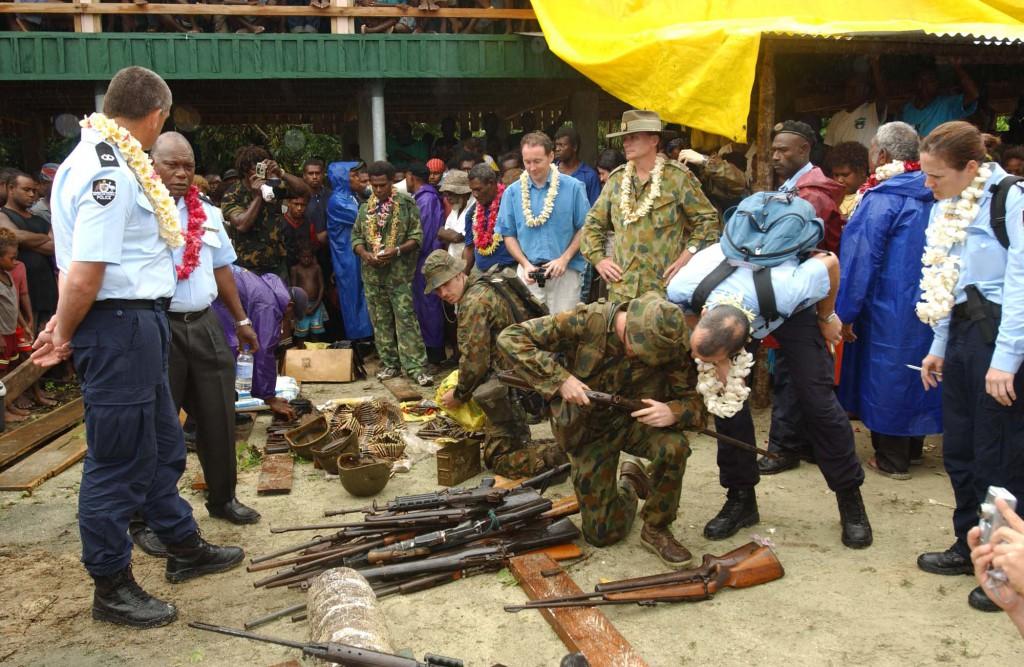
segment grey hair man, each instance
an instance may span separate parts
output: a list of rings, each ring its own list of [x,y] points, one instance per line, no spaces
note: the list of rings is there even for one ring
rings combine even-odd
[[[919,157],[919,150],[920,138],[912,126],[902,121],[896,121],[881,125],[871,143],[869,151],[870,166],[872,170],[882,165],[895,161],[917,161]]]

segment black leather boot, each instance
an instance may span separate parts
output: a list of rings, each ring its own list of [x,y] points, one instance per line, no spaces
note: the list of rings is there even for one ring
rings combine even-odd
[[[254,524],[260,521],[261,515],[255,510],[242,504],[237,498],[233,498],[226,503],[218,504],[206,503],[210,516],[215,518],[224,519],[234,524],[239,525]]]
[[[842,527],[842,541],[845,546],[856,549],[865,548],[871,545],[873,541],[872,529],[868,519],[859,488],[854,488],[836,492]]]
[[[130,566],[113,575],[98,577],[94,576],[95,588],[92,615],[94,619],[138,628],[149,628],[163,626],[177,619],[177,610],[173,605],[158,599],[145,592],[135,581]]]
[[[727,493],[727,498],[724,505],[717,515],[706,524],[703,533],[706,538],[712,540],[719,540],[727,538],[735,534],[739,529],[753,525],[759,522],[759,515],[754,488],[730,488]]]
[[[758,466],[759,472],[763,475],[771,475],[797,468],[800,463],[800,457],[795,453],[779,451],[775,452],[778,457],[774,459],[767,457],[762,457],[758,462]]]
[[[132,519],[129,524],[129,534],[134,544],[145,553],[151,556],[159,558],[168,558],[169,555],[165,546],[151,529],[147,527],[142,520]]]
[[[221,547],[205,542],[197,532],[185,541],[174,545],[167,545],[169,556],[165,572],[166,579],[172,583],[180,583],[189,579],[208,574],[229,570],[241,563],[244,558],[244,551],[238,547]]]

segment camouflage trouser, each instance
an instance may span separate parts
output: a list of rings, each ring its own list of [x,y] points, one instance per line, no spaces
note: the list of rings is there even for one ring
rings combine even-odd
[[[411,288],[410,284],[390,285],[376,285],[364,282],[364,289],[369,313],[374,331],[374,341],[377,352],[383,367],[392,368],[402,368],[411,378],[423,372],[426,361],[426,353],[418,322],[413,309]]]
[[[682,480],[690,450],[685,434],[678,429],[649,427],[623,414],[592,420],[586,425],[588,437],[581,439],[582,444],[569,453],[572,464],[572,479],[581,510],[582,530],[586,540],[596,546],[606,546],[622,540],[629,532],[635,517],[638,497],[630,487],[618,482],[619,453],[623,451],[651,461],[647,468],[651,483],[651,492],[641,512],[643,522],[655,527],[667,527],[675,520],[679,503]]]
[[[509,389],[492,377],[473,392],[473,398],[488,418],[488,423],[485,428],[484,461],[488,468],[500,475],[512,478],[530,477],[551,468],[551,462],[564,460],[564,454],[554,443],[543,445],[531,445],[531,436],[525,413],[519,402],[514,400]]]

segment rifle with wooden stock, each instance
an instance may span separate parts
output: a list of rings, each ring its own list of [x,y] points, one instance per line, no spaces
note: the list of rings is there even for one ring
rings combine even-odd
[[[771,548],[751,542],[722,556],[704,555],[701,566],[692,569],[599,584],[593,592],[531,601],[521,605],[508,605],[503,608],[510,613],[528,609],[584,607],[603,605],[633,604],[651,606],[660,603],[707,600],[724,588],[745,588],[771,582],[784,576],[784,569]]]
[[[620,410],[630,413],[651,407],[641,400],[624,397],[620,395],[588,390],[584,393],[590,401],[595,404]],[[772,459],[777,459],[779,455],[708,428],[699,428],[697,429],[688,429],[714,438],[721,442],[740,449],[757,453]],[[513,371],[500,371],[496,373],[497,380],[507,386],[526,391],[535,391],[534,387],[524,380]]]

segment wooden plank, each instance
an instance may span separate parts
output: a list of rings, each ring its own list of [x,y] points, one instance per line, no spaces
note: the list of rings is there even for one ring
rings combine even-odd
[[[257,491],[258,495],[283,494],[290,493],[292,487],[293,461],[291,454],[272,454],[264,457],[258,482]]]
[[[423,399],[422,393],[416,388],[404,377],[396,377],[381,381],[382,383],[399,402],[414,401],[419,401]]]
[[[401,7],[334,6],[311,9],[308,5],[292,6],[261,6],[220,4],[214,5],[199,4],[193,5],[183,5],[163,3],[151,3],[145,4],[106,2],[101,3],[83,2],[43,2],[34,4],[33,14],[86,15],[106,14],[121,15],[188,15],[211,16],[217,15],[236,16],[271,17],[311,15],[329,17],[377,18],[398,18],[406,16],[425,18],[469,18],[503,20],[535,20],[536,16],[532,9],[452,8],[441,8],[435,10]],[[18,13],[17,9],[7,3],[0,3],[0,14]]]
[[[8,401],[15,399],[36,383],[48,369],[28,361],[23,363],[3,377],[1,381],[6,388],[7,392],[6,396]]]
[[[547,609],[539,610],[561,639],[570,652],[580,652],[586,657],[592,667],[648,667],[646,663],[597,607],[581,608]],[[533,600],[583,593],[577,584],[547,554],[539,553],[513,557],[510,562],[510,568],[529,598]],[[545,577],[541,572],[549,572],[558,569],[558,574]]]
[[[84,413],[84,405],[80,397],[54,410],[40,418],[5,434],[0,439],[0,467],[5,466],[20,456],[48,442],[82,420]]]
[[[0,491],[31,491],[48,479],[62,472],[83,458],[87,452],[84,424],[52,442],[23,460],[0,473]]]

